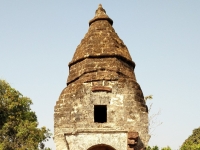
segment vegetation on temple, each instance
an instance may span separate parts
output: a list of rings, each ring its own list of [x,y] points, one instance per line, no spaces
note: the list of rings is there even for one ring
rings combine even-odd
[[[44,149],[48,150],[50,148],[44,148],[44,146],[43,142],[47,141],[50,137],[51,135],[46,127],[38,128],[37,115],[31,110],[30,106],[32,103],[31,99],[27,97],[25,97],[18,91],[10,86],[6,81],[0,80],[0,150],[33,150]]]

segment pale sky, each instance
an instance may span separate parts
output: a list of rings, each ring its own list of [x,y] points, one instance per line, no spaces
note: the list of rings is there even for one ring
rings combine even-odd
[[[200,9],[200,0],[153,0],[149,1],[139,0],[113,1],[103,0],[81,1],[75,0],[71,1],[67,0],[34,0],[30,1],[24,0],[17,1],[13,0],[0,0],[0,78],[4,79],[25,96],[29,97],[33,100],[32,110],[36,112],[40,126],[47,126],[53,133],[53,116],[55,104],[62,90],[66,86],[66,82],[68,75],[68,64],[71,60],[76,49],[81,40],[87,32],[89,27],[88,22],[94,17],[95,11],[101,2],[108,15],[114,22],[113,27],[128,48],[133,60],[136,64],[135,72],[137,80],[143,90],[144,96],[149,95],[153,95],[153,100],[149,102],[153,104],[151,113],[154,114],[160,110],[162,110],[156,121],[164,123],[155,129],[149,142],[150,145],[157,145],[161,147],[169,145],[173,150],[177,149],[192,132],[193,129],[200,126],[200,96]],[[52,139],[47,145],[55,150]]]

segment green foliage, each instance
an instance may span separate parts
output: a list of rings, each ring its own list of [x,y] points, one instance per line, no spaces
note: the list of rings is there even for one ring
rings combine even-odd
[[[162,150],[170,150],[172,149],[168,146],[161,149]]]
[[[38,148],[39,143],[41,143],[48,140],[49,139],[51,135],[46,127],[38,128],[37,127],[38,125],[36,113],[31,110],[30,106],[32,103],[31,99],[25,97],[19,92],[13,88],[6,82],[2,80],[0,80],[0,150],[37,150]]]
[[[158,146],[154,146],[153,145],[152,150],[159,150]]]
[[[146,149],[147,150],[159,150],[159,147],[158,146],[154,146],[152,147],[148,146]],[[171,149],[168,145],[167,147],[161,148],[161,150],[171,150]]]
[[[151,150],[151,147],[149,145],[147,148],[146,146],[146,150]]]
[[[145,149],[148,150],[159,150],[158,146],[155,146],[151,147],[149,146]]]
[[[192,135],[188,137],[188,140],[187,138],[183,144],[182,143],[181,150],[200,150],[200,127],[198,128],[193,130],[193,131]]]

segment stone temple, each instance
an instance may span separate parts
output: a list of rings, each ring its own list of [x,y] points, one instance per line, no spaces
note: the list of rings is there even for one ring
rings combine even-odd
[[[148,127],[148,111],[141,88],[137,82],[134,72],[135,64],[132,59],[126,46],[118,36],[112,26],[114,20],[110,19],[100,4],[94,16],[94,18],[89,21],[89,29],[85,36],[81,41],[77,48],[73,57],[69,65],[69,75],[67,81],[67,86],[63,89],[57,102],[56,103],[54,115],[54,139],[56,146],[56,150],[144,150],[149,140]]]

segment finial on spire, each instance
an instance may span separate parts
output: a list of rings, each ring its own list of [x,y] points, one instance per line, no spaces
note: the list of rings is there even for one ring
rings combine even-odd
[[[102,4],[99,4],[98,8],[95,13],[95,17],[96,16],[106,15],[106,12],[104,8],[103,10]]]
[[[106,13],[105,8],[104,10],[101,3],[100,5],[99,3],[98,8],[95,13],[95,17],[91,20],[89,21],[89,25],[90,25],[94,22],[98,20],[108,20],[108,22],[112,25],[113,24],[113,20],[109,18],[107,14]]]

